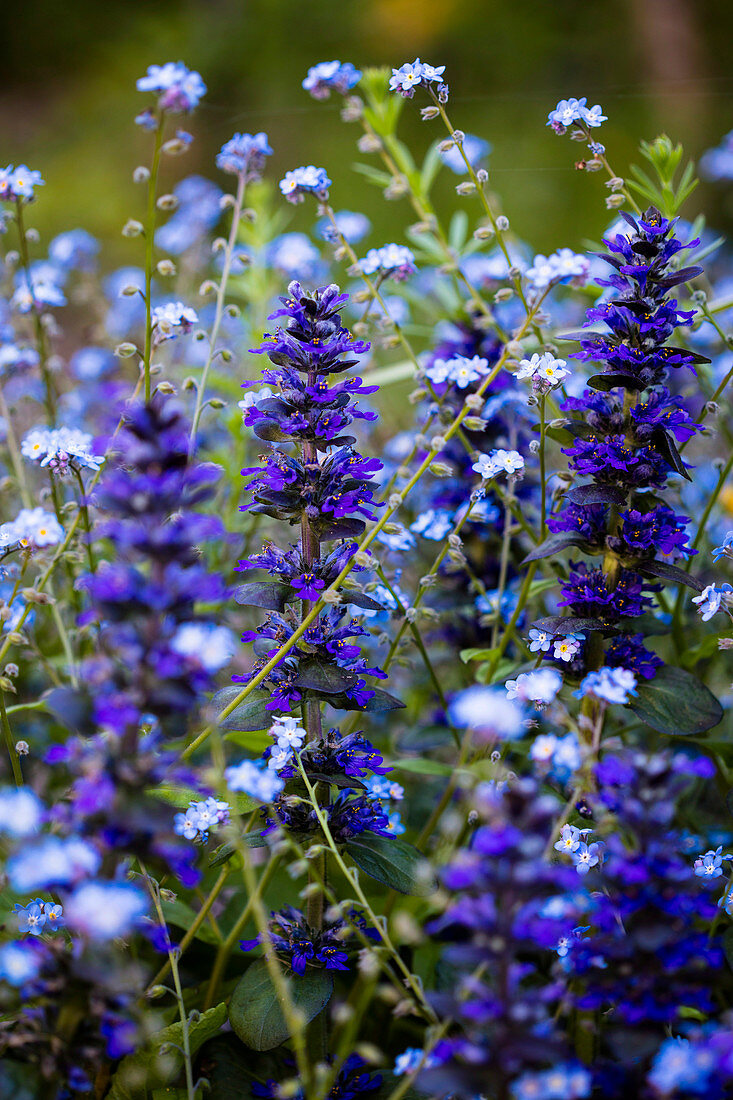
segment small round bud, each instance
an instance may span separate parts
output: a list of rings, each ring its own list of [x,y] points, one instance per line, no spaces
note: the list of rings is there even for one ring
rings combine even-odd
[[[459,535],[455,533],[451,533],[448,537],[448,541],[451,548],[456,549],[460,549],[462,545],[462,541]]]
[[[144,230],[142,223],[134,219],[129,219],[122,228],[122,236],[128,238],[135,238],[140,236],[143,234]]]
[[[363,567],[369,567],[372,563],[372,557],[367,551],[357,551],[354,555],[354,563]]]
[[[585,167],[586,171],[591,172],[595,172],[600,170],[604,167],[602,161],[594,157],[586,162]],[[623,180],[622,185],[623,187]]]
[[[438,147],[440,152],[446,153],[450,151],[454,146],[455,142],[453,138],[449,138],[441,141]]]
[[[139,287],[133,284],[126,284],[120,292],[120,296],[128,297],[132,297],[137,295],[140,291]]]
[[[357,121],[362,117],[364,108],[363,100],[358,96],[349,96],[344,101],[344,105],[340,113],[342,121],[348,122]]]
[[[389,508],[393,511],[400,507],[402,503],[403,498],[401,493],[392,493],[388,500],[388,504]]]
[[[371,133],[365,133],[357,140],[357,147],[360,152],[366,154],[378,153],[382,147],[382,142],[377,136]]]
[[[508,231],[510,227],[510,223],[508,218],[504,215],[499,215],[496,220],[496,227],[500,232],[504,232]]]
[[[437,107],[431,105],[421,109],[421,116],[422,120],[426,121],[435,119],[439,115],[439,111]]]
[[[506,287],[497,291],[494,296],[494,301],[499,303],[509,301],[514,295],[514,289]]]
[[[127,358],[139,352],[135,344],[128,342],[124,342],[115,347],[115,355],[120,358]]]
[[[145,166],[137,166],[133,172],[133,182],[138,183],[142,183],[147,182],[150,178],[150,170]]]
[[[167,381],[161,381],[156,387],[156,391],[165,395],[172,395],[176,393],[176,389],[173,384]]]
[[[476,185],[471,181],[464,181],[456,186],[456,193],[461,196],[469,195],[475,193],[476,189]]]
[[[204,298],[210,294],[216,294],[218,291],[218,284],[213,280],[205,280],[201,285],[199,289],[199,295]]]
[[[226,407],[226,402],[220,398],[216,397],[212,397],[206,403],[213,409],[218,410]]]
[[[605,186],[611,191],[614,192],[622,190],[624,186],[624,179],[616,176],[605,182]]]
[[[534,454],[538,454],[540,449],[540,444],[539,440],[533,439],[529,442],[529,447],[530,453]]]
[[[463,426],[470,431],[483,431],[486,427],[486,423],[481,417],[475,416],[466,416],[463,421]]]
[[[489,176],[488,171],[484,168],[479,168],[476,173],[476,176],[479,183],[484,184],[488,182]]]
[[[566,418],[560,417],[554,419],[549,422],[548,427],[555,429],[560,429],[564,428],[569,424],[569,420]]]
[[[234,318],[238,318],[241,314],[241,310],[239,306],[234,303],[229,303],[225,308],[225,312],[229,317]]]
[[[441,435],[434,435],[430,441],[430,449],[437,452],[444,450],[447,442],[446,438]]]
[[[212,243],[211,250],[213,255],[214,254],[225,251],[227,247],[227,243],[226,239],[222,237],[217,237]]]
[[[4,668],[4,675],[12,679],[16,679],[19,674],[19,669],[18,665],[10,661]]]
[[[716,415],[719,411],[720,407],[718,403],[713,401],[708,401],[705,406],[705,412],[709,415]]]
[[[409,192],[409,184],[407,180],[404,176],[400,176],[393,179],[390,183],[384,190],[383,194],[385,199],[389,201],[400,199]]]
[[[189,147],[189,143],[178,138],[174,138],[167,141],[162,145],[161,150],[166,155],[175,156],[181,155],[186,152]]]
[[[321,593],[320,598],[322,602],[328,605],[339,605],[342,601],[341,595],[334,588],[330,588]]]
[[[706,303],[707,299],[707,295],[705,291],[701,289],[696,289],[691,296],[693,301],[697,304],[702,305]]]
[[[23,740],[18,740],[15,745],[15,750],[18,756],[27,756],[29,753],[29,745],[27,741]]]
[[[478,227],[473,233],[473,237],[478,240],[487,240],[494,236],[494,229],[490,226],[483,225]]]
[[[25,237],[28,242],[33,243],[38,243],[40,239],[40,235],[37,229],[30,227],[25,231]]]
[[[15,250],[9,250],[5,255],[5,260],[6,266],[13,268],[17,266],[19,262],[20,258],[19,253]]]
[[[179,201],[174,194],[165,194],[157,198],[156,203],[157,208],[163,211],[174,211],[179,206]]]
[[[166,258],[159,261],[156,266],[156,269],[159,275],[166,277],[170,277],[176,275],[176,266],[171,259]]]
[[[624,194],[615,193],[610,195],[606,198],[605,203],[607,209],[617,209],[624,205],[625,199]]]
[[[220,210],[225,211],[229,209],[233,209],[236,205],[236,199],[234,195],[228,194],[220,196],[219,205]]]
[[[443,478],[452,476],[454,472],[452,467],[445,463],[435,461],[437,462],[430,463],[429,470],[433,475],[433,476]]]

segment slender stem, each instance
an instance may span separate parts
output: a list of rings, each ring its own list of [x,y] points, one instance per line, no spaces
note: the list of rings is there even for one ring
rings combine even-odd
[[[145,343],[143,361],[145,403],[149,402],[151,398],[152,321],[152,278],[153,272],[156,196],[161,154],[163,133],[165,121],[165,113],[160,113],[155,132],[154,148],[151,172],[148,182],[147,203],[147,214],[145,232],[146,249],[145,254],[145,306],[146,310],[145,331]]]
[[[540,424],[540,443],[539,454],[540,476],[540,509],[541,515],[540,542],[544,541],[547,535],[546,494],[546,404],[545,395],[540,395],[539,400]]]
[[[182,938],[178,947],[178,953],[179,959],[195,937],[199,929],[208,915],[215,901],[225,884],[231,869],[225,865],[211,890],[203,903],[201,908]],[[161,968],[150,983],[148,991],[164,979],[170,967],[170,959]]]
[[[32,502],[25,475],[25,470],[10,412],[2,387],[0,387],[0,413],[5,421],[6,427],[6,440],[18,487],[24,508],[32,508]]]
[[[79,507],[82,518],[82,524],[85,536],[84,539],[90,571],[92,573],[96,573],[96,564],[92,544],[92,530],[88,507],[88,498],[84,486],[80,471],[75,467],[72,467],[79,489]]]
[[[31,275],[30,258],[23,214],[23,200],[19,198],[16,201],[16,221],[19,239],[19,249],[29,294],[31,299],[30,310],[33,315],[39,361],[45,389],[45,400],[48,423],[52,428],[55,423],[55,411],[56,395],[51,373],[48,366],[48,354],[47,339],[42,318],[36,303]]]
[[[199,384],[196,389],[196,402],[191,426],[189,450],[191,454],[195,446],[197,430],[204,405],[204,397],[209,372],[216,353],[216,346],[224,310],[226,291],[238,233],[245,192],[245,175],[241,172],[238,177],[237,189],[232,214],[232,221],[225,251],[222,272],[217,291],[215,315],[209,340],[209,350]]]
[[[218,987],[232,951],[257,901],[264,892],[280,862],[278,857],[272,857],[263,872],[256,884],[254,892],[251,892],[246,903],[225,940],[218,949],[211,975],[204,1002],[204,1008],[210,1007],[214,1002],[218,991]],[[207,911],[212,906],[208,905]]]
[[[499,574],[496,597],[497,601],[497,614],[492,633],[491,648],[496,647],[501,617],[501,602],[505,590],[508,570],[509,553],[510,549],[512,532],[512,522],[511,511],[508,505],[509,500],[514,496],[513,489],[513,477],[509,475],[506,496],[506,501],[500,558]]]
[[[196,1089],[194,1083],[188,1016],[186,1011],[178,966],[178,953],[171,943],[161,904],[158,884],[153,882],[145,869],[144,865],[140,863],[141,869],[156,910],[159,922],[165,936],[167,954],[175,990],[175,997],[178,1009],[182,1032],[182,1046],[186,1084],[187,1100],[195,1100]]]
[[[412,972],[406,966],[391,940],[389,934],[375,914],[358,881],[352,874],[342,857],[330,831],[327,817],[320,806],[313,787],[309,780],[298,753],[295,757],[301,777],[307,789],[311,805],[315,813],[330,849],[342,873],[367,914],[384,945],[390,953],[405,979],[417,1002],[429,1019],[435,1021],[436,1017],[432,1008],[428,1003]]]
[[[14,779],[17,787],[23,786],[23,779],[20,761],[13,738],[5,702],[5,693],[0,688],[0,713],[6,745],[10,760]]]

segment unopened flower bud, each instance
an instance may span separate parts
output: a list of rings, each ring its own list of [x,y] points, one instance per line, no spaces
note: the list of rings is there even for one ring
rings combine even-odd
[[[705,406],[705,412],[709,415],[716,415],[719,411],[720,407],[718,403],[713,401],[708,401]]]
[[[479,183],[483,184],[488,182],[489,176],[488,171],[484,168],[479,168],[476,172],[476,176]]]
[[[37,229],[30,227],[25,230],[25,236],[26,240],[30,243],[38,243],[40,239],[40,235]]]
[[[15,750],[18,756],[27,756],[29,753],[29,743],[24,740],[18,740],[15,745]]]
[[[213,280],[205,280],[201,285],[199,289],[199,295],[202,297],[217,293],[218,289],[217,283]]]
[[[156,385],[156,391],[165,395],[172,395],[176,393],[176,389],[170,381],[162,381]]]
[[[463,421],[463,426],[470,431],[481,431],[485,429],[486,425],[485,421],[481,417],[473,416],[466,416]]]
[[[510,227],[510,223],[508,218],[504,215],[499,215],[496,220],[496,226],[499,231],[504,232],[508,231]]]
[[[437,452],[444,450],[447,442],[446,438],[441,435],[434,435],[430,441],[430,449]]]
[[[385,199],[389,201],[400,199],[409,192],[409,184],[405,177],[400,176],[393,179],[390,183],[384,190],[383,194]]]
[[[393,511],[400,507],[403,498],[401,493],[392,493],[388,500],[388,504],[389,508]]]
[[[623,194],[615,193],[610,195],[606,198],[605,203],[607,209],[617,209],[624,205],[625,199]]]
[[[137,285],[133,284],[126,284],[120,291],[120,297],[131,297],[135,296],[140,293],[140,289]]]
[[[171,194],[166,194],[158,197],[156,201],[157,208],[163,211],[172,211],[178,208],[179,201],[175,195]]]
[[[624,186],[624,179],[616,176],[605,182],[605,185],[610,191],[615,192],[622,190]]]
[[[18,665],[10,661],[4,668],[4,675],[12,679],[16,679],[19,674],[19,670]]]
[[[456,194],[463,196],[473,194],[476,190],[475,184],[471,181],[464,181],[456,186]]]
[[[427,392],[425,389],[420,388],[411,392],[408,396],[408,402],[413,405],[418,403],[420,401],[425,397]]]
[[[421,118],[426,121],[435,119],[439,115],[439,111],[437,107],[431,105],[421,109]]]
[[[344,101],[344,105],[341,114],[341,119],[346,122],[357,121],[362,117],[364,106],[363,100],[358,96],[349,96]]]
[[[123,342],[115,348],[115,355],[120,358],[127,358],[137,353],[138,350],[135,344],[128,342]]]
[[[323,603],[330,605],[337,605],[341,603],[342,599],[340,594],[334,588],[330,588],[322,592],[320,598]]]
[[[174,156],[181,155],[187,151],[189,147],[189,142],[181,140],[180,138],[173,138],[163,143],[161,150],[165,155]]]
[[[729,638],[719,637],[718,640],[718,646],[719,650],[728,650],[733,649],[733,637]]]
[[[435,461],[437,462],[430,463],[429,470],[435,477],[443,478],[452,476],[454,472],[452,467],[445,463]]]
[[[357,147],[360,152],[365,154],[378,153],[382,146],[381,140],[375,135],[371,133],[366,133],[361,136],[357,142]]]
[[[365,551],[357,551],[354,555],[354,563],[363,567],[369,567],[372,563],[372,558],[370,554]],[[385,525],[385,531],[387,526],[390,526],[394,527],[394,525]],[[395,533],[396,533],[400,530],[398,527]]]
[[[497,291],[494,296],[494,301],[501,303],[510,300],[514,294],[514,289],[506,287]]]
[[[455,143],[452,137],[441,141],[438,147],[440,152],[447,153],[453,148]]]
[[[164,277],[170,277],[176,275],[176,267],[172,260],[167,258],[159,261],[156,266],[157,273]]]
[[[133,182],[138,183],[143,183],[148,181],[150,177],[150,170],[145,166],[137,166],[133,172]]]
[[[473,232],[473,237],[478,240],[486,240],[494,236],[494,230],[492,226],[481,225]]]
[[[540,448],[540,444],[539,440],[533,439],[529,442],[529,447],[530,453],[535,454],[539,452]]]
[[[586,171],[593,172],[600,171],[603,167],[602,161],[594,157],[587,161],[585,167]],[[622,183],[623,186],[623,180]]]

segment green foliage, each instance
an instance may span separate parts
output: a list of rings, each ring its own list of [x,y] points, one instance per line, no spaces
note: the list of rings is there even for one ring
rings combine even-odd
[[[722,707],[710,690],[696,677],[684,669],[666,665],[658,670],[654,678],[639,684],[637,697],[630,702],[630,709],[643,721],[657,731],[669,735],[695,736],[703,733],[717,725],[723,717]]]
[[[350,839],[345,846],[346,851],[359,868],[381,883],[401,893],[417,896],[429,896],[437,887],[437,882],[425,857],[412,845],[398,837],[386,837],[375,834],[364,833]]]
[[[273,984],[265,961],[259,960],[250,967],[235,988],[229,1006],[229,1020],[236,1035],[245,1043],[257,1051],[267,1051],[284,1043],[291,1033],[278,992]],[[333,976],[325,969],[308,968],[303,975],[287,979],[291,998],[294,1006],[301,1014],[305,1023],[309,1022],[322,1011],[330,999],[333,989]]]
[[[183,1025],[178,1021],[159,1031],[149,1043],[139,1051],[122,1059],[113,1079],[110,1090],[106,1095],[108,1100],[141,1100],[147,1090],[166,1085],[173,1081],[181,1068],[183,1060],[181,1046],[183,1039]],[[198,1051],[202,1044],[219,1032],[227,1017],[226,1007],[222,1002],[188,1023],[189,1040],[192,1056]]]
[[[694,166],[692,161],[688,161],[679,178],[675,179],[682,159],[684,150],[681,144],[674,145],[667,135],[663,134],[650,142],[640,141],[640,152],[653,170],[653,177],[634,164],[630,169],[634,178],[628,181],[628,185],[643,201],[644,205],[650,204],[658,208],[665,218],[672,218],[676,216],[687,199],[694,192],[698,182],[694,175]]]

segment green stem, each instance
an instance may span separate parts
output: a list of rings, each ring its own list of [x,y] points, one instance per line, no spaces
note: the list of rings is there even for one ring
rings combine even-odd
[[[75,466],[72,467],[79,489],[79,507],[81,514],[83,523],[82,523],[85,536],[84,540],[89,567],[92,574],[96,573],[96,564],[92,544],[92,530],[88,507],[88,500],[80,472]]]
[[[225,251],[222,273],[217,290],[215,315],[210,336],[208,353],[199,384],[196,389],[196,402],[191,426],[189,452],[192,453],[195,446],[197,430],[204,405],[204,398],[208,375],[216,353],[216,344],[224,312],[226,290],[238,233],[245,192],[245,176],[241,172],[238,177],[237,189],[232,214],[232,221]]]
[[[6,424],[6,440],[23,506],[30,509],[32,506],[32,502],[26,479],[22,457],[15,433],[10,411],[3,391],[0,386],[0,412]]]
[[[49,426],[53,427],[55,423],[55,409],[56,395],[51,373],[48,366],[48,350],[46,334],[41,315],[37,307],[34,294],[30,266],[30,258],[23,214],[23,200],[19,198],[16,201],[16,221],[19,239],[19,250],[29,293],[31,298],[31,312],[33,316],[36,335],[37,348],[39,355],[39,363],[45,387],[45,402]]]
[[[147,204],[147,214],[145,232],[146,245],[145,254],[145,306],[146,310],[145,331],[145,343],[143,361],[144,389],[145,402],[149,404],[151,397],[151,381],[152,337],[152,281],[153,271],[156,198],[157,186],[161,156],[163,132],[165,121],[165,114],[161,113],[156,126],[153,157],[150,176],[148,181]]]
[[[17,787],[23,786],[23,779],[20,761],[13,738],[5,702],[5,693],[0,688],[0,715],[7,749],[10,759],[14,780]]]

